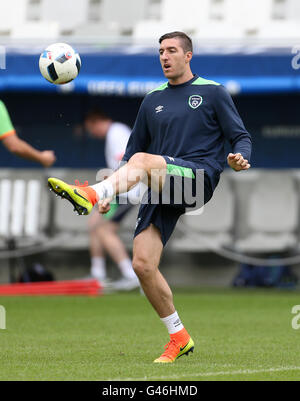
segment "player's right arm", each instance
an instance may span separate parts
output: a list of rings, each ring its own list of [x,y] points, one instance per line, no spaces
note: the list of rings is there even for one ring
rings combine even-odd
[[[55,162],[56,158],[53,151],[39,151],[35,149],[30,145],[18,137],[14,128],[7,110],[3,102],[0,100],[0,139],[5,147],[12,153],[23,158],[30,160],[35,161],[41,164],[45,167],[49,167]]]
[[[128,161],[135,153],[142,152],[146,152],[150,144],[151,139],[149,130],[148,128],[146,112],[146,97],[142,103],[139,110],[132,132],[127,144],[126,150],[124,155],[122,161]]]

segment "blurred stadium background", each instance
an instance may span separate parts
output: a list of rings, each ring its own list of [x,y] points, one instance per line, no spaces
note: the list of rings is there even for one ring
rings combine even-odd
[[[75,179],[95,181],[97,170],[105,165],[103,144],[87,135],[83,128],[83,116],[90,109],[98,105],[114,119],[133,125],[138,108],[145,94],[165,81],[158,59],[158,39],[161,34],[175,30],[183,30],[192,37],[195,49],[192,65],[193,73],[222,83],[228,88],[253,139],[252,169],[245,173],[225,172],[214,198],[201,216],[183,217],[167,247],[162,263],[162,270],[172,285],[196,286],[200,285],[229,286],[243,264],[274,265],[271,278],[268,274],[269,285],[281,273],[284,266],[291,265],[290,275],[298,273],[300,249],[300,174],[299,142],[300,138],[300,4],[298,0],[128,0],[76,0],[76,7],[72,0],[0,0],[0,97],[6,104],[18,134],[34,146],[43,149],[54,149],[57,156],[56,168],[46,171],[7,152],[4,147],[0,147],[0,259],[0,279],[2,283],[9,281],[8,267],[16,266],[20,270],[23,264],[40,263],[53,272],[56,278],[79,278],[89,273],[87,218],[74,216],[66,202],[55,202],[48,195],[45,178],[51,174],[71,182]],[[82,69],[76,80],[64,86],[50,85],[40,74],[38,66],[39,53],[54,42],[66,42],[77,48],[82,60]],[[24,180],[26,186],[30,181],[40,198],[32,210],[25,210],[13,198],[14,180]],[[136,208],[122,225],[122,236],[130,250],[137,212]],[[17,254],[6,251],[14,246],[12,239],[25,250],[26,257],[14,259]],[[8,220],[4,205],[11,208],[12,225]],[[292,285],[290,276],[279,285]],[[116,274],[116,269],[111,268],[111,275]],[[25,198],[27,192],[19,189]],[[22,215],[27,217],[23,226]]]

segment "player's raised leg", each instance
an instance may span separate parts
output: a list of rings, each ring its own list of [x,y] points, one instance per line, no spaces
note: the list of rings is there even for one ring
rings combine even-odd
[[[158,363],[172,363],[179,357],[193,351],[194,347],[194,343],[190,336],[184,327],[175,309],[173,301],[173,296],[170,288],[165,279],[159,270],[159,263],[163,248],[160,231],[152,224],[135,237],[133,245],[133,267],[139,279],[145,294],[152,305],[167,328],[170,335],[170,340],[165,347],[165,352],[153,362]]]
[[[59,179],[55,178],[48,178],[49,189],[54,191],[57,195],[70,201],[74,205],[74,210],[79,214],[85,215],[90,213],[94,205],[101,200],[111,199],[116,195],[120,193],[125,193],[140,181],[147,181],[149,186],[155,190],[159,191],[163,187],[166,171],[166,162],[162,156],[154,155],[146,153],[137,153],[130,158],[127,164],[122,167],[105,180],[98,184],[91,186],[85,185],[70,185]]]
[[[100,237],[98,234],[98,228],[102,223],[102,216],[96,212],[91,213],[88,223],[89,233],[89,245],[90,251],[91,267],[90,271],[92,277],[102,282],[107,279],[106,271],[105,250]]]

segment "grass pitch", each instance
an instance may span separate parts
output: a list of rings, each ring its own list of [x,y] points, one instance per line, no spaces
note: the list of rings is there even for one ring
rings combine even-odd
[[[175,303],[182,320],[195,341],[195,352],[180,358],[172,365],[159,365],[151,363],[163,350],[163,345],[169,340],[166,330],[144,297],[137,293],[110,295],[97,298],[77,297],[0,297],[0,304],[6,308],[7,320],[7,330],[0,330],[0,380],[300,380],[300,330],[293,330],[291,323],[293,316],[291,310],[294,305],[300,304],[300,295],[296,292],[275,291],[207,290],[175,291]]]

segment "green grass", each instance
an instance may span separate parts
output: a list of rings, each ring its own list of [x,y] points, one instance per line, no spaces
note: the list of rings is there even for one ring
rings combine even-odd
[[[0,380],[107,380],[111,379],[182,380],[300,380],[300,330],[293,330],[291,326],[292,315],[291,310],[293,305],[300,304],[300,295],[295,292],[273,291],[200,290],[188,292],[175,291],[175,303],[182,320],[195,341],[195,352],[188,357],[184,356],[171,365],[159,365],[151,363],[163,350],[163,345],[169,340],[166,330],[144,297],[137,293],[110,295],[97,298],[79,297],[0,297],[0,304],[6,308],[7,318],[7,330],[0,330]]]

